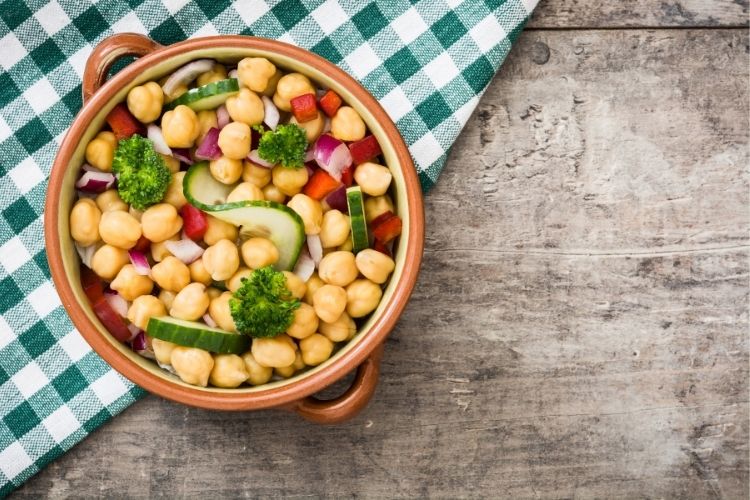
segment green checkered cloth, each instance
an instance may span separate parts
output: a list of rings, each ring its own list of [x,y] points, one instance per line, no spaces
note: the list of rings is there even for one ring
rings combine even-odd
[[[92,47],[105,37],[118,32],[140,32],[165,45],[190,37],[238,33],[278,39],[313,50],[353,75],[380,100],[406,139],[416,163],[423,188],[427,191],[436,181],[450,147],[471,114],[482,93],[514,43],[537,0],[450,0],[406,1],[286,0],[275,2],[209,0],[204,2],[123,0],[102,0],[94,4],[78,0],[0,0],[0,7],[0,288],[0,497],[5,495],[145,393],[108,367],[81,338],[64,311],[52,285],[44,247],[42,219],[47,176],[64,133],[81,106],[81,76]]]

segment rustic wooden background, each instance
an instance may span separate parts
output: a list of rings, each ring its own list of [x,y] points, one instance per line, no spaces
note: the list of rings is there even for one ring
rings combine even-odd
[[[421,278],[411,303],[387,344],[381,384],[369,409],[348,424],[323,428],[279,412],[224,414],[191,409],[151,397],[135,405],[27,483],[13,498],[64,497],[487,497],[497,498],[630,497],[748,498],[748,308],[750,272],[748,142],[748,0],[704,0],[545,0],[455,146],[439,185],[426,197],[427,243]]]

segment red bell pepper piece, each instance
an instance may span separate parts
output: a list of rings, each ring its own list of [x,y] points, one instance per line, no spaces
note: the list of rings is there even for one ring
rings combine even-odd
[[[336,113],[342,104],[341,98],[332,90],[328,90],[320,99],[319,103],[321,108],[328,117],[333,117]]]
[[[305,185],[303,189],[304,194],[316,200],[320,200],[333,191],[341,184],[325,171],[321,169],[319,169],[314,172],[309,180]]]
[[[137,133],[142,135],[144,130],[143,126],[130,112],[125,104],[121,103],[113,108],[111,112],[107,115],[106,120],[116,137],[118,141],[122,139],[128,138]]]
[[[110,306],[106,299],[102,296],[97,302],[93,304],[93,309],[96,315],[108,331],[118,340],[122,342],[127,342],[132,336],[132,334],[128,328],[126,323],[122,317]]]
[[[350,166],[342,172],[342,183],[347,187],[351,187],[353,183],[354,166]]]
[[[387,211],[382,214],[378,216],[369,223],[370,224],[370,228],[373,229],[379,225],[381,223],[390,218],[395,216],[395,214],[391,211]]]
[[[90,302],[93,304],[103,297],[103,287],[102,280],[98,277],[94,271],[82,265],[80,269],[81,279],[81,283],[84,291]]]
[[[382,153],[381,149],[377,140],[373,135],[368,135],[368,136],[358,141],[350,143],[349,147],[352,158],[354,164],[360,164],[370,160],[378,156]]]
[[[183,219],[183,229],[187,237],[195,241],[200,240],[206,233],[208,225],[208,220],[206,214],[202,211],[188,203],[183,206],[180,211],[181,216]]]
[[[296,97],[290,100],[291,109],[298,123],[304,123],[315,119],[318,115],[317,102],[316,104],[315,95],[311,93],[307,93]]]
[[[402,221],[400,217],[393,215],[390,217],[386,218],[373,227],[372,233],[375,239],[380,241],[384,244],[389,242],[401,234],[402,228]]]
[[[137,242],[133,249],[134,250],[144,253],[149,250],[151,243],[152,242],[145,237],[146,236],[141,236]]]
[[[381,241],[375,238],[373,246],[373,249],[386,255],[390,257],[392,257],[392,255],[386,244]]]

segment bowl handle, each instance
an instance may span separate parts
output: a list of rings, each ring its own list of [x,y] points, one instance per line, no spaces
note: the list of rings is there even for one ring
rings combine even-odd
[[[144,56],[162,47],[160,44],[143,35],[135,33],[122,33],[110,36],[101,41],[94,49],[88,59],[85,68],[83,78],[83,101],[86,102],[106,81],[109,69],[119,59],[126,56]]]
[[[311,396],[303,399],[294,404],[293,410],[305,419],[318,424],[335,424],[351,419],[366,407],[373,395],[377,385],[380,373],[380,364],[383,352],[383,344],[379,344],[366,360],[358,367],[354,381],[344,394],[332,400],[321,400]]]

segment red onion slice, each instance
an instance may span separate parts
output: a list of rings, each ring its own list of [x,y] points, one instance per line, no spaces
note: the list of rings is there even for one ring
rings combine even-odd
[[[316,269],[320,262],[323,257],[323,250],[319,235],[314,235],[310,234],[312,235],[307,235],[307,245],[309,253],[316,267]]]
[[[131,341],[131,347],[135,352],[144,357],[151,359],[155,359],[154,353],[152,349],[148,344],[145,332],[139,330],[135,337]]]
[[[325,134],[331,131],[331,122],[330,118],[326,117],[322,133]]]
[[[189,63],[173,72],[163,86],[163,92],[168,96],[172,95],[179,85],[187,85],[197,78],[200,74],[211,70],[214,65],[214,61],[210,59],[201,59]]]
[[[312,147],[307,150],[305,154],[304,161],[306,163],[310,162],[315,161],[315,151],[314,147]]]
[[[280,119],[280,115],[279,111],[273,102],[270,98],[266,96],[262,96],[262,100],[264,105],[264,122],[271,130],[275,130],[278,124]]]
[[[145,254],[139,251],[130,249],[128,253],[130,260],[134,267],[137,274],[144,276],[150,276],[151,270],[149,263]]]
[[[348,207],[346,193],[346,185],[341,185],[332,192],[326,196],[325,200],[328,205],[332,208],[340,211],[345,214],[348,214]]]
[[[82,262],[86,267],[91,268],[91,261],[94,254],[96,250],[96,245],[94,244],[84,247],[79,244],[80,243],[75,243],[74,245],[79,256]]]
[[[341,176],[344,170],[352,164],[352,157],[348,147],[345,143],[327,134],[323,134],[317,141],[314,147],[314,153],[315,159],[319,166],[327,172],[338,181],[341,181]]]
[[[217,327],[217,324],[213,319],[207,312],[206,314],[204,314],[202,318],[205,323],[210,327],[215,328]]]
[[[205,137],[195,152],[195,156],[197,159],[208,160],[216,160],[223,155],[218,143],[219,135],[219,128],[212,128],[207,132]]]
[[[227,77],[230,78],[238,79],[238,71],[237,69],[233,69],[228,73]]]
[[[293,272],[296,275],[305,282],[311,277],[315,270],[315,264],[311,257],[306,249],[301,252]]]
[[[159,153],[166,155],[172,155],[172,150],[167,144],[164,138],[160,127],[154,124],[149,124],[147,128],[147,136],[149,140],[153,143],[154,150]]]
[[[193,165],[194,161],[190,155],[190,150],[187,148],[172,148],[172,156],[175,158],[188,165]]]
[[[129,305],[127,301],[114,290],[109,289],[104,292],[105,299],[113,310],[119,315],[123,318],[127,316]]]
[[[114,174],[106,172],[85,171],[79,180],[75,184],[76,188],[84,192],[93,193],[100,193],[107,190],[114,185],[116,179]]]
[[[232,120],[225,105],[223,104],[216,110],[218,128],[221,129],[228,124]]]
[[[164,243],[169,252],[185,264],[190,264],[202,256],[204,249],[190,239],[184,239],[177,241],[169,240]]]
[[[260,166],[266,168],[273,168],[274,164],[268,162],[260,157],[257,149],[251,151],[248,155],[247,159]]]

